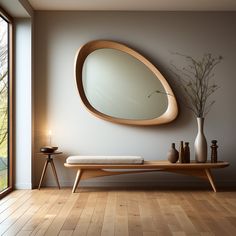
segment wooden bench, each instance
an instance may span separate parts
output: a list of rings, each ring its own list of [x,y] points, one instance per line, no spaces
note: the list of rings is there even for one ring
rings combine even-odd
[[[211,169],[223,168],[228,166],[230,164],[224,161],[216,163],[209,163],[211,162],[203,163],[198,163],[194,162],[188,163],[171,163],[167,161],[144,161],[144,164],[77,164],[65,163],[64,166],[68,168],[76,168],[77,172],[72,191],[74,194],[76,190],[81,179],[88,179],[97,177],[127,174],[142,173],[146,172],[163,171],[182,174],[187,175],[198,177],[209,182],[214,192],[217,192],[211,172]],[[124,170],[128,171],[110,171],[107,169],[111,169]]]

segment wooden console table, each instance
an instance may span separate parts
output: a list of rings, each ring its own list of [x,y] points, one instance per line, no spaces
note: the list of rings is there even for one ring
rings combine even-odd
[[[115,175],[128,174],[150,172],[159,171],[163,171],[182,174],[187,175],[198,177],[209,182],[214,192],[217,192],[215,185],[211,172],[211,169],[223,168],[229,166],[229,163],[224,161],[216,163],[209,163],[211,162],[203,163],[198,163],[194,162],[188,163],[171,163],[167,161],[145,161],[144,164],[131,164],[127,165],[121,164],[122,165],[114,164],[72,164],[64,163],[65,167],[78,169],[77,172],[72,192],[73,193],[75,192],[81,179],[86,179],[98,177]],[[115,169],[119,170],[128,169],[133,171],[109,171],[106,169]]]

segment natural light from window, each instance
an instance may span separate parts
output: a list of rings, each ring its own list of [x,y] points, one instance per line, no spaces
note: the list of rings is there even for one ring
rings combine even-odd
[[[6,21],[0,16],[0,192],[8,187],[8,24],[10,24]]]

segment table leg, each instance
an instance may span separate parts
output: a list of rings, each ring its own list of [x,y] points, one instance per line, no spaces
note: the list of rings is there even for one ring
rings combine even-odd
[[[211,173],[210,169],[205,169],[205,172],[207,176],[212,188],[213,188],[214,192],[217,192],[214,182],[213,177]]]
[[[80,169],[78,169],[75,180],[74,185],[72,191],[72,193],[75,193],[77,187],[81,178],[82,174],[82,170]]]
[[[40,190],[42,182],[44,178],[46,171],[49,161],[47,160],[46,159],[44,166],[40,181],[38,188]]]
[[[50,161],[50,162],[52,170],[54,175],[59,189],[60,189],[60,187],[58,177],[56,171],[56,169],[52,158]]]

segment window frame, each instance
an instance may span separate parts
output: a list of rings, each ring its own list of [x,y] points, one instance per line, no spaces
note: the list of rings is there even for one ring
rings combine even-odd
[[[13,90],[14,86],[13,63],[13,49],[14,51],[13,44],[13,19],[1,6],[0,8],[0,16],[5,19],[8,23],[9,30],[8,41],[8,53],[9,51],[8,58],[8,66],[9,70],[8,75],[8,123],[8,187],[2,191],[0,193],[0,199],[1,199],[12,191],[13,191],[14,187],[13,162],[13,103],[14,95]]]

